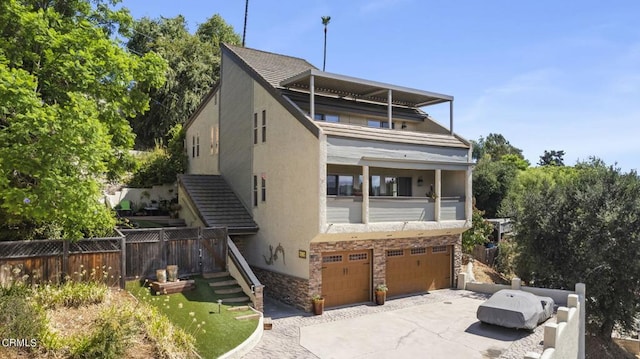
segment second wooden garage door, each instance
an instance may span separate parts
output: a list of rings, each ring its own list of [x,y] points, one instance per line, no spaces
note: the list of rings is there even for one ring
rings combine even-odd
[[[451,250],[450,246],[438,246],[434,247],[425,247],[405,249],[386,250],[386,281],[389,289],[388,294],[390,296],[415,293],[438,289],[447,288],[451,286]]]
[[[362,302],[370,301],[370,288],[371,268],[370,251],[351,251],[347,252],[331,252],[322,254],[322,294],[325,299],[325,306],[329,307]]]

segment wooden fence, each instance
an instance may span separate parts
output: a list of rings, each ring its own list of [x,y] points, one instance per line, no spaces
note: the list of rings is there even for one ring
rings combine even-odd
[[[495,260],[498,254],[498,247],[496,246],[487,249],[484,245],[479,245],[474,248],[473,253],[473,258],[487,265],[492,266],[495,264]]]
[[[110,285],[119,285],[124,288],[125,281],[129,279],[154,277],[156,269],[164,268],[169,264],[178,264],[180,276],[199,274],[206,272],[226,270],[227,236],[226,228],[164,228],[160,229],[136,229],[117,232],[117,237],[86,239],[73,242],[61,240],[9,241],[0,242],[0,285],[5,284],[13,278],[25,276],[26,280],[32,283],[39,282],[50,282],[57,283],[69,277],[75,280],[95,279],[103,281]]]

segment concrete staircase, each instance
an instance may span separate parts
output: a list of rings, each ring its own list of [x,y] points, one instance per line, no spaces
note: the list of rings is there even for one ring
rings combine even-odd
[[[236,280],[232,278],[228,272],[218,272],[214,273],[209,273],[203,274],[203,277],[209,281],[209,285],[212,289],[218,298],[222,299],[223,304],[234,305],[243,305],[251,302],[250,298],[246,296]]]

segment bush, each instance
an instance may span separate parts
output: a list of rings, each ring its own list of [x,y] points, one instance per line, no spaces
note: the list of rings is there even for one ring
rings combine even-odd
[[[505,239],[498,244],[498,254],[496,258],[494,266],[497,271],[507,278],[511,278],[516,277],[517,269],[518,251],[516,242],[511,240]]]
[[[177,175],[185,171],[187,163],[187,159],[183,147],[183,143],[185,136],[185,132],[179,124],[170,131],[171,138],[167,147],[162,146],[159,142],[154,150],[144,156],[140,160],[139,167],[129,182],[130,187],[137,187],[141,188],[170,183],[174,183],[177,179]]]
[[[136,318],[141,322],[148,337],[154,345],[156,352],[156,357],[163,359],[173,359],[190,358],[195,357],[195,338],[184,330],[172,324],[169,319],[158,311],[158,309],[144,302],[139,302],[139,308],[136,312]]]
[[[118,308],[111,306],[106,309],[102,312],[97,324],[97,329],[89,335],[80,338],[72,350],[71,358],[86,359],[100,358],[109,359],[119,358],[123,356],[127,348],[131,345],[133,336],[140,330],[140,325],[139,321],[133,320],[134,312],[130,306],[126,306]]]
[[[21,338],[37,339],[45,331],[46,325],[46,317],[42,308],[35,304],[30,299],[28,290],[15,289],[19,287],[14,287],[13,289],[0,291],[0,324],[0,338]]]

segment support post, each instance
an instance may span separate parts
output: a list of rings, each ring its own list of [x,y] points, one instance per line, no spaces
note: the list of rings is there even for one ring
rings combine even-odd
[[[439,223],[441,216],[440,217],[441,207],[441,170],[436,168],[435,173],[435,193],[436,199],[435,197],[434,211],[435,221]]]
[[[369,166],[362,166],[362,173],[363,179],[362,188],[362,223],[367,224],[369,221]]]
[[[311,74],[309,82],[310,98],[310,114],[311,120],[315,120],[315,104],[314,100],[315,94],[315,85],[314,81],[315,77]]]
[[[468,167],[465,174],[466,178],[465,189],[465,220],[469,221],[469,224],[472,220],[473,209],[472,200],[473,196],[472,189],[472,184],[473,180],[471,167]]]
[[[64,282],[66,277],[69,275],[68,272],[69,252],[69,241],[67,240],[63,240],[63,246],[62,267],[62,274],[60,280],[60,282]]]
[[[388,91],[388,123],[389,129],[392,129],[393,128],[392,109],[392,91],[390,88]]]
[[[452,135],[454,134],[453,123],[453,100],[452,100],[448,103],[450,103],[450,134]]]
[[[120,287],[124,290],[126,283],[126,236],[122,235],[120,239],[121,251],[121,255],[120,276]]]

